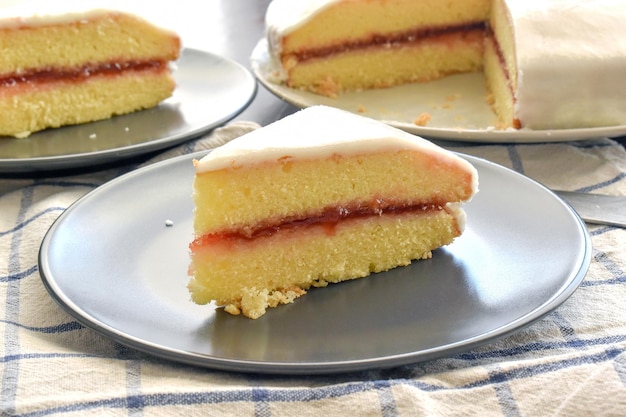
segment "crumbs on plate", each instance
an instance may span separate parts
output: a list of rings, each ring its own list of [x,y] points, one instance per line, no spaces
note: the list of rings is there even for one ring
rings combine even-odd
[[[421,114],[414,120],[414,122],[413,123],[418,126],[426,126],[430,121],[432,117],[431,117],[430,113],[426,112],[425,112]]]

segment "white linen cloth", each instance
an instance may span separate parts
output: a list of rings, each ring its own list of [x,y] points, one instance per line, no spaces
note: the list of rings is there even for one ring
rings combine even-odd
[[[224,372],[170,362],[135,351],[110,340],[79,324],[55,303],[45,290],[38,272],[38,251],[45,232],[62,211],[90,190],[136,167],[126,164],[115,168],[60,177],[11,179],[0,177],[0,332],[3,337],[0,346],[0,411],[7,416],[87,415],[134,416],[208,415],[215,416],[294,416],[347,415],[370,416],[540,416],[626,416],[626,229],[590,225],[594,258],[586,278],[571,298],[549,315],[513,335],[474,350],[436,360],[396,368],[323,376],[268,376]],[[553,188],[620,195],[626,195],[626,150],[613,140],[603,139],[589,141],[545,144],[478,145],[447,143],[453,150],[482,157],[511,168]],[[147,164],[181,154],[212,148],[258,126],[252,123],[234,122],[203,137],[160,154]]]

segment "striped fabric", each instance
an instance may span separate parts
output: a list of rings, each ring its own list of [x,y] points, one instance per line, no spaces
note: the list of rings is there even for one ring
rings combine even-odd
[[[626,415],[626,229],[589,225],[593,246],[593,260],[587,277],[569,300],[548,316],[514,335],[474,350],[437,360],[391,369],[326,376],[273,376],[237,374],[177,364],[143,354],[113,342],[80,325],[55,304],[42,285],[37,266],[38,247],[49,226],[72,202],[101,184],[136,167],[124,166],[103,171],[53,178],[0,179],[0,334],[0,409],[5,416],[101,415],[118,416],[328,416],[332,415],[349,416],[611,416]],[[554,188],[622,195],[626,195],[626,153],[623,147],[609,139],[569,143],[516,145],[453,145],[454,150],[482,157],[512,168]],[[219,145],[233,136],[254,128],[253,124],[238,122],[158,156],[154,161]]]

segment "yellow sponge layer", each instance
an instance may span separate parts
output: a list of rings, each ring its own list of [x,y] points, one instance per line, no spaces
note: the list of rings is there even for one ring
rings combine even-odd
[[[189,285],[193,301],[202,305],[216,299],[216,304],[226,306],[226,310],[233,314],[242,313],[249,318],[257,318],[265,313],[267,307],[273,307],[280,303],[290,303],[312,286],[324,286],[329,283],[367,276],[373,272],[384,271],[400,265],[408,265],[412,259],[430,258],[432,249],[451,243],[460,232],[455,215],[443,209],[423,212],[419,215],[409,214],[373,216],[340,222],[331,231],[325,225],[315,225],[297,229],[284,229],[273,235],[252,240],[239,239],[227,240],[198,250],[192,254],[194,276]]]
[[[157,59],[165,61],[177,59],[180,48],[180,39],[173,33],[159,28],[133,15],[112,12],[67,24],[54,24],[13,29],[9,28],[0,29],[0,76],[33,69],[71,69],[89,64],[125,60],[144,60]]]
[[[420,27],[429,29],[464,24],[468,24],[485,21],[488,17],[491,0],[464,0],[452,1],[430,0],[389,0],[385,1],[345,1],[336,3],[328,7],[283,39],[282,49],[284,54],[322,47],[353,40],[358,40],[376,35],[407,32]]]
[[[89,122],[109,118],[114,115],[119,115],[154,106],[172,94],[175,84],[173,79],[168,71],[147,70],[114,77],[104,76],[91,78],[81,83],[71,83],[57,82],[40,89],[24,88],[20,95],[0,95],[0,135],[26,136],[32,132],[52,127]]]
[[[292,160],[284,157],[277,163],[227,169],[197,174],[194,181],[194,196],[195,208],[194,225],[196,237],[208,233],[220,233],[253,226],[259,223],[281,223],[285,218],[313,216],[320,213],[326,208],[344,204],[361,203],[368,204],[377,199],[383,199],[389,202],[417,204],[441,204],[466,200],[473,194],[471,175],[462,167],[425,153],[405,150],[352,156],[339,156],[322,160]]]
[[[483,31],[479,29],[471,33],[453,33],[434,38],[429,38],[429,42],[418,42],[388,47],[373,47],[365,49],[357,49],[343,53],[321,58],[313,58],[301,62],[289,69],[288,86],[295,88],[307,89],[320,94],[332,97],[344,91],[388,87],[410,82],[422,82],[434,80],[453,73],[480,71],[483,65]],[[359,72],[359,68],[368,70]]]

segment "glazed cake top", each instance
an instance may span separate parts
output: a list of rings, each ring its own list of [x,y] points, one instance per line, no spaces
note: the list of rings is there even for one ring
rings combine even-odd
[[[266,14],[266,23],[269,29],[277,33],[285,33],[304,23],[313,16],[332,4],[344,1],[342,0],[300,0],[296,1],[290,0],[273,0],[268,7]]]
[[[355,155],[371,153],[379,151],[415,150],[429,154],[461,167],[473,176],[473,191],[477,190],[477,174],[475,168],[468,162],[449,151],[443,149],[424,139],[371,119],[334,108],[323,106],[314,106],[297,112],[271,124],[235,139],[212,151],[195,164],[196,172],[200,173],[266,162],[275,162],[281,158],[304,159],[328,158],[334,155]]]
[[[543,129],[549,126],[565,128],[604,126],[626,123],[626,85],[623,81],[623,70],[626,66],[626,8],[622,0],[530,0],[530,1],[506,1],[514,37],[518,74],[517,112],[520,120],[526,121],[525,126],[534,129]]]
[[[148,9],[144,12],[131,2],[120,0],[70,0],[58,1],[42,0],[4,0],[7,4],[3,4],[0,8],[0,28],[10,28],[24,26],[38,26],[65,23],[118,12],[139,16],[143,16],[148,13],[147,18],[152,22],[166,28],[171,29],[172,25],[166,23],[167,19],[156,15]]]

